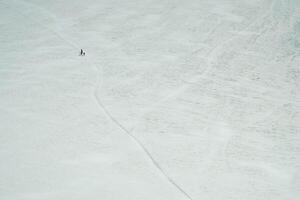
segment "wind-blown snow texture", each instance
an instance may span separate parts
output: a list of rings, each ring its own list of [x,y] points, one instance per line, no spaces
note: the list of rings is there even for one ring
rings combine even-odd
[[[0,200],[80,200],[85,199],[126,200],[295,200],[300,198],[300,0],[147,0],[50,0],[0,0]],[[86,56],[78,56],[81,48],[87,52]]]

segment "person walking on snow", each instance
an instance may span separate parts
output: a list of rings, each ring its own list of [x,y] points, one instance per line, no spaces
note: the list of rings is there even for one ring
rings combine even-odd
[[[82,49],[81,48],[80,55],[83,56],[84,54],[84,53]]]

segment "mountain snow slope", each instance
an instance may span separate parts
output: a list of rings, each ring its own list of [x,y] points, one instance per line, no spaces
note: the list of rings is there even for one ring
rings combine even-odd
[[[132,0],[125,1],[116,0],[43,0],[0,0],[0,200],[94,200],[98,199],[107,200],[300,200],[300,1],[296,0]],[[81,48],[86,51],[86,56],[78,56]]]

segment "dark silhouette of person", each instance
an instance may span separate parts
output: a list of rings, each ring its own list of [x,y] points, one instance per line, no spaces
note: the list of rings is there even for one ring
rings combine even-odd
[[[80,55],[84,55],[84,53],[82,49],[81,48]]]

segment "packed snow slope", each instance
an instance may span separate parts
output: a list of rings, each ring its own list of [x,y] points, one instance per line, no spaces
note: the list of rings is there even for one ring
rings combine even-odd
[[[75,0],[0,0],[0,200],[211,200],[300,200],[300,0]],[[86,56],[78,56],[81,48],[86,51]]]

